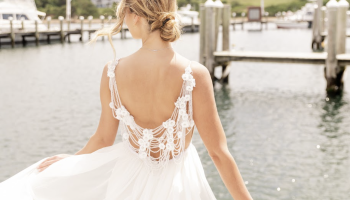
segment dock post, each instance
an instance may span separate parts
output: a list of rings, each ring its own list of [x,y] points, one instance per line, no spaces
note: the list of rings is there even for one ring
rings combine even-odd
[[[230,15],[231,9],[230,5],[226,4],[225,4],[223,8],[222,23],[222,31],[223,35],[222,44],[223,51],[228,51],[230,48],[229,34],[230,34],[229,28],[230,22]]]
[[[336,72],[338,63],[336,58],[337,54],[337,38],[336,40],[337,35],[336,30],[337,32],[337,20],[338,2],[335,0],[330,0],[327,4],[327,10],[328,22],[327,20],[328,25],[327,46],[327,51],[328,55],[327,55],[325,71],[325,75],[327,82],[327,87],[326,89],[327,93],[335,93],[339,92],[339,87],[337,83],[337,74]]]
[[[222,18],[222,11],[223,5],[221,6],[222,5],[217,5],[215,8],[215,36],[214,51],[218,50],[217,49],[218,38],[219,28],[221,24]],[[219,1],[214,1],[217,2]]]
[[[71,19],[67,19],[67,32],[68,30],[67,34],[68,42],[70,43],[71,42],[70,37],[70,32],[69,34],[70,31]]]
[[[211,76],[213,83],[215,79],[214,72],[214,49],[216,45],[215,44],[215,17],[214,19],[216,8],[211,5],[207,5],[206,8],[206,13],[205,36],[205,65],[208,69],[211,75]]]
[[[326,30],[326,13],[327,9],[324,5],[321,9],[321,33],[323,34]],[[324,41],[324,38],[323,39]]]
[[[236,22],[235,17],[236,19],[236,13],[234,12],[232,13],[233,21],[233,30],[237,30],[235,28]]]
[[[191,32],[194,32],[195,30],[194,18],[192,15],[191,20]]]
[[[91,16],[88,16],[88,26],[90,30],[91,28],[91,27],[93,16],[89,15]]]
[[[46,18],[47,22],[47,26],[48,30],[50,30],[51,18],[51,16],[49,16]]]
[[[51,16],[49,16],[46,18],[47,22],[47,26],[48,32],[50,30]],[[50,34],[47,34],[47,43],[50,43]]]
[[[104,22],[105,16],[103,15],[100,16],[101,23],[101,27],[104,28]],[[104,35],[103,37],[102,35],[102,41],[106,40],[105,39]]]
[[[347,11],[349,7],[349,3],[345,0],[340,0],[338,3],[337,25],[336,37],[337,55],[346,53],[346,42],[347,34],[346,36],[347,18]],[[335,83],[336,85],[339,89],[341,91],[343,90],[344,82],[344,74],[346,67],[346,65],[338,65],[336,71],[336,78]]]
[[[15,34],[13,28],[13,17],[9,17],[8,20],[9,18],[10,26],[10,32],[11,46],[14,47],[15,43]]]
[[[89,41],[91,38],[91,25],[93,17],[94,16],[89,15],[91,16],[88,16],[88,23],[89,27],[88,36]]]
[[[269,12],[265,12],[264,15],[265,13],[265,28],[267,31],[268,27],[268,20]]]
[[[39,36],[38,25],[38,21],[36,18],[35,23],[35,38],[36,44],[38,47],[39,43]]]
[[[110,14],[108,17],[108,24],[110,27],[111,23],[112,17]]]
[[[244,18],[246,13],[244,11],[242,14],[241,12],[242,24],[242,30],[244,30]]]
[[[322,24],[321,9],[323,4],[323,0],[317,0],[317,4],[314,9],[313,19],[312,26],[313,37],[312,42],[312,46],[311,46],[313,51],[321,51],[322,49],[322,44],[321,46],[322,40],[322,31],[321,33],[322,28]]]
[[[82,41],[83,41],[83,34],[84,32],[83,27],[84,23],[83,25],[84,21],[84,16],[80,16],[79,18],[81,23],[81,27],[80,34],[81,35],[79,40]]]
[[[25,26],[24,25],[24,19],[25,21],[24,17],[21,17],[21,22],[22,30],[24,31]]]
[[[206,10],[204,5],[200,5],[199,11],[200,21],[199,31],[200,33],[200,41],[199,62],[204,65],[205,65],[205,36],[206,36],[205,32],[206,28],[205,30],[206,21],[205,18],[206,14]]]
[[[60,22],[60,35],[61,43],[65,42],[64,41],[64,37],[63,24],[64,17],[63,16],[59,16],[58,18]]]
[[[230,30],[229,32],[230,19],[231,7],[229,4],[225,4],[223,8],[222,23],[222,50],[225,51],[229,51],[230,49],[230,42],[229,38]],[[226,62],[222,64],[222,76],[221,78],[222,82],[227,83],[228,83],[229,67],[230,62]]]

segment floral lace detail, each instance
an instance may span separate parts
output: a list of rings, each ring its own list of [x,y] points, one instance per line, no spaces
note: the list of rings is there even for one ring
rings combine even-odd
[[[122,141],[138,154],[140,159],[144,160],[147,165],[152,170],[160,169],[167,165],[171,153],[173,161],[178,163],[182,161],[185,144],[185,136],[194,128],[194,124],[192,110],[192,91],[195,86],[195,80],[193,77],[190,65],[185,68],[185,72],[182,76],[183,82],[182,88],[179,96],[176,101],[174,110],[170,118],[162,123],[161,125],[153,129],[144,128],[135,123],[134,118],[126,108],[121,103],[115,78],[115,69],[120,59],[116,59],[115,61],[110,63],[108,67],[107,76],[110,78],[109,85],[111,92],[111,101],[109,105],[113,112],[113,116],[122,122]],[[150,153],[159,153],[159,157],[153,157]],[[131,142],[138,145],[137,149],[131,145]]]

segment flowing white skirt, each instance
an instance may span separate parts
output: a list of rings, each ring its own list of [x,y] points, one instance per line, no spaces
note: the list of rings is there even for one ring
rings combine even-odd
[[[38,172],[36,168],[45,158],[35,163],[6,180],[0,184],[0,199],[3,200],[214,200],[216,199],[208,183],[197,151],[195,147],[192,143],[185,151],[183,163],[177,164],[171,159],[166,167],[152,175],[147,169],[144,162],[138,157],[137,153],[132,150],[121,142],[110,146],[102,148],[90,154],[76,155],[66,158],[55,163],[50,166],[42,172]]]

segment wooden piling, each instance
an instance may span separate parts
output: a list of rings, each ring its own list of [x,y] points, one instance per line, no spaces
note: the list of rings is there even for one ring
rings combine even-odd
[[[244,12],[242,13],[241,14],[242,23],[241,21],[242,25],[242,30],[244,30],[244,20],[245,22],[244,18],[246,13]]]
[[[223,33],[222,45],[223,51],[225,51],[229,50],[230,44],[229,37],[230,31],[229,32],[230,21],[230,17],[231,9],[230,5],[224,5],[223,9],[222,22],[222,35]]]
[[[323,34],[326,30],[326,13],[327,9],[324,5],[321,9],[321,33]],[[322,38],[323,40],[325,39],[323,38]]]
[[[191,32],[195,32],[195,26],[194,22],[194,18],[192,15],[191,22]]]
[[[13,18],[11,17],[9,18],[10,24],[10,32],[11,46],[14,47],[15,43],[15,35],[13,27]]]
[[[49,16],[46,18],[47,22],[47,27],[49,31],[50,29],[51,21],[51,17]]]
[[[312,26],[313,33],[312,46],[311,46],[314,51],[319,51],[323,50],[321,43],[322,43],[322,24],[321,9],[323,4],[323,0],[317,0],[317,6],[315,6],[314,11]]]
[[[21,20],[21,24],[23,32],[25,28],[24,23],[24,18],[22,16]]]
[[[213,81],[215,80],[214,71],[214,49],[216,45],[215,44],[215,19],[216,18],[212,17],[216,15],[215,11],[217,10],[214,7],[210,6],[209,6],[204,9],[206,9],[205,34],[205,65],[208,69],[211,75],[211,77]]]
[[[233,21],[233,30],[237,30],[235,29],[236,17],[236,13],[234,12],[232,13]]]
[[[199,11],[200,21],[199,31],[200,33],[200,41],[199,62],[204,65],[205,65],[205,31],[206,19],[205,21],[206,14],[206,10],[204,5],[200,5]]]
[[[90,29],[91,31],[91,25],[93,17],[94,16],[88,16],[88,23],[89,27],[88,36],[89,41],[91,38],[91,34]]]
[[[60,39],[62,44],[64,42],[64,38],[63,23],[63,18],[64,20],[63,16],[59,16],[58,18],[60,22]]]
[[[102,15],[100,16],[101,22],[101,27],[104,28],[104,21],[105,17]],[[106,40],[105,39],[104,35],[103,37],[102,35],[102,41]]]
[[[218,50],[217,49],[218,38],[219,28],[221,24],[222,14],[222,7],[216,7],[214,8],[215,10],[215,36],[214,51]]]
[[[338,4],[337,25],[336,38],[337,54],[342,54],[346,53],[346,39],[347,15],[347,11],[349,7],[349,3],[345,0],[340,0]],[[344,81],[343,79],[344,73],[346,66],[344,65],[340,65],[338,64],[336,71],[336,76],[335,83],[336,85],[339,89],[341,92],[343,89]]]
[[[226,4],[223,8],[222,23],[222,45],[223,51],[229,51],[230,49],[230,43],[229,36],[230,32],[229,30],[230,20],[231,6]],[[221,78],[222,82],[227,83],[228,83],[229,67],[230,62],[226,62],[222,64],[222,76]]]
[[[35,20],[35,39],[37,47],[39,44],[39,37],[38,24],[38,20]]]
[[[112,17],[110,14],[108,17],[108,24],[110,27],[111,23]]]
[[[84,24],[84,16],[81,16],[79,17],[81,25],[80,33],[81,37],[80,35],[80,41],[83,41],[84,27],[83,28]]]
[[[68,33],[70,31],[71,19],[67,19],[67,27]],[[68,39],[69,44],[71,42],[70,38],[70,34],[67,34],[66,38],[67,36]]]
[[[328,27],[327,42],[327,57],[325,71],[325,75],[327,82],[327,86],[326,91],[331,93],[333,92],[337,92],[339,91],[339,87],[336,83],[337,75],[336,71],[337,65],[337,57],[336,59],[337,52],[336,39],[337,35],[336,30],[337,32],[337,16],[338,4],[336,0],[330,0],[327,4]]]

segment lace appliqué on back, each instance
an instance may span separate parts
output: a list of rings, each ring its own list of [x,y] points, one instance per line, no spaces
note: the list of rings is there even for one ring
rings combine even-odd
[[[154,129],[143,128],[136,123],[133,116],[129,112],[123,105],[120,99],[115,78],[115,69],[120,59],[117,59],[109,64],[107,75],[109,78],[109,87],[111,91],[111,99],[110,106],[113,112],[114,117],[122,122],[122,139],[125,144],[138,154],[152,171],[161,169],[167,165],[170,159],[170,153],[172,156],[172,160],[176,163],[181,163],[185,149],[185,137],[194,127],[192,104],[192,91],[195,86],[195,80],[192,75],[190,64],[186,68],[182,76],[183,82],[181,91],[178,98],[175,103],[175,108],[170,118]],[[160,155],[154,158],[151,153]],[[131,143],[135,144],[137,147],[132,146]]]

